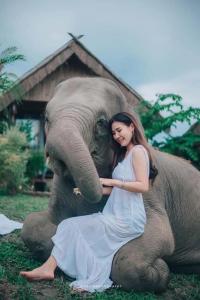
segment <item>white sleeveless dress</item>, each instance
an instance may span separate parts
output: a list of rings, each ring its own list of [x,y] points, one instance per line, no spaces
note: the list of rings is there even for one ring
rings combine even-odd
[[[56,259],[59,268],[65,273],[76,280],[69,285],[72,287],[81,288],[90,292],[102,291],[110,287],[113,283],[109,277],[111,272],[112,261],[115,253],[125,244],[129,241],[138,237],[143,234],[146,221],[146,215],[143,202],[142,193],[129,192],[119,188],[114,187],[102,212],[92,214],[83,216],[69,218],[62,221],[58,226],[56,234],[52,238],[54,245],[52,252],[52,256]],[[111,177],[126,181],[135,181],[135,176],[132,159],[132,148],[126,158],[116,166]],[[133,147],[140,147],[145,157],[147,164],[147,174],[149,174],[149,159],[146,149],[141,145],[137,145]]]

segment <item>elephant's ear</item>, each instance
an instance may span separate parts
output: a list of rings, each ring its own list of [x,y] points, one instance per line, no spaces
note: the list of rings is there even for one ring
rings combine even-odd
[[[102,138],[106,138],[104,137],[109,136],[108,125],[108,120],[104,117],[100,117],[97,121],[95,127],[95,138],[97,139]]]

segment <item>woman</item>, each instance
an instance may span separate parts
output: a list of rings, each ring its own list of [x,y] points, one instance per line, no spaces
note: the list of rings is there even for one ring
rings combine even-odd
[[[112,286],[112,282],[110,278],[112,262],[114,255],[124,244],[133,239],[137,238],[143,234],[146,222],[146,216],[143,202],[142,193],[148,191],[149,185],[149,165],[151,168],[151,178],[154,179],[156,175],[156,169],[152,167],[152,160],[148,144],[145,138],[142,130],[136,118],[128,113],[118,113],[112,117],[109,123],[109,129],[112,134],[112,138],[114,150],[114,155],[112,179],[106,178],[99,178],[103,188],[103,194],[110,195],[106,204],[102,212],[84,216],[70,218],[63,221],[59,224],[56,234],[52,238],[54,245],[51,255],[47,261],[40,267],[28,272],[20,272],[20,274],[30,280],[49,280],[54,278],[54,272],[57,266],[61,269],[68,275],[75,279],[70,285],[75,292],[87,291],[91,292],[98,291],[102,291]]]

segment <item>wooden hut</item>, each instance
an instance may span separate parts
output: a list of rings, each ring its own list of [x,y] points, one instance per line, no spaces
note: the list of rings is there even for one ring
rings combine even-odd
[[[55,86],[60,82],[69,78],[77,76],[98,76],[110,79],[117,83],[124,95],[133,106],[137,105],[142,98],[137,92],[115,75],[77,39],[75,37],[28,72],[21,78],[19,79],[19,83],[23,92],[22,100],[23,100],[21,104],[16,106],[16,97],[14,93],[10,92],[6,93],[3,97],[0,98],[0,112],[8,107],[12,111],[13,117],[16,121],[23,120],[31,120],[37,137],[35,142],[35,146],[42,147],[44,144],[44,112],[46,104],[51,98],[54,92]]]

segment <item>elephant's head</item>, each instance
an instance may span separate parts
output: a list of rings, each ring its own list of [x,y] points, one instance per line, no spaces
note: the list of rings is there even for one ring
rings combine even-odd
[[[109,148],[109,134],[107,128],[108,121],[113,114],[127,109],[127,103],[125,98],[116,84],[110,80],[99,78],[73,78],[62,82],[57,86],[55,94],[46,107],[46,151],[54,171],[58,175],[64,174],[67,180],[71,181],[71,187],[79,187],[84,198],[91,203],[99,202],[102,196],[102,188],[99,181],[99,176],[103,177],[108,175],[109,164],[111,163],[111,154]]]

